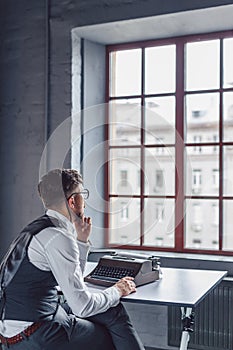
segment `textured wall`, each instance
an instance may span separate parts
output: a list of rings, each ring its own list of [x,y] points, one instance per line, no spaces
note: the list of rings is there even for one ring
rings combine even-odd
[[[59,18],[69,22],[71,26],[81,26],[107,22],[152,16],[189,10],[211,7],[228,4],[232,4],[232,0],[162,0],[94,0],[51,0],[52,8],[52,16],[55,18]]]
[[[232,1],[220,0],[171,1],[148,0],[19,0],[0,0],[0,154],[1,170],[0,193],[1,202],[0,215],[0,256],[2,256],[11,240],[16,234],[28,221],[41,214],[43,210],[35,191],[39,175],[39,166],[44,145],[48,135],[52,134],[54,129],[70,116],[71,106],[71,29],[75,27],[99,23],[187,10],[227,4],[232,4]],[[137,318],[138,312],[132,304],[128,307],[146,343],[151,346],[157,344],[165,347],[166,341],[166,308],[160,308],[153,311],[141,308],[142,320]],[[157,328],[153,334],[154,324]],[[69,132],[66,140],[69,142]]]
[[[185,10],[232,3],[232,1],[201,0],[189,1],[129,0],[26,0],[1,0],[0,19],[1,23],[0,66],[1,85],[0,90],[0,114],[1,138],[0,159],[2,169],[1,173],[0,192],[2,202],[0,212],[0,228],[1,232],[0,256],[2,255],[12,238],[23,225],[43,211],[34,189],[38,180],[38,172],[41,155],[46,137],[64,120],[70,116],[71,106],[71,29],[74,27],[124,19],[148,16]]]
[[[1,1],[1,15],[0,77],[1,81],[0,90],[0,120],[1,146],[0,150],[1,170],[0,193],[1,199],[0,218],[1,252],[19,228],[38,212],[39,203],[34,190],[38,179],[38,164],[44,141],[44,86],[45,80],[44,69],[45,65],[44,44],[45,31],[44,22],[44,7],[43,2],[33,1],[10,1]]]
[[[44,143],[48,135],[64,120],[70,116],[71,106],[71,29],[75,27],[92,24],[180,11],[218,5],[229,4],[233,1],[200,0],[192,1],[126,0],[39,0],[1,0],[0,19],[1,23],[0,42],[0,75],[1,79],[0,94],[0,108],[1,146],[0,150],[1,172],[0,193],[2,201],[0,212],[0,228],[1,232],[0,256],[2,255],[12,238],[23,225],[42,212],[42,208],[34,190],[38,180],[39,165]]]

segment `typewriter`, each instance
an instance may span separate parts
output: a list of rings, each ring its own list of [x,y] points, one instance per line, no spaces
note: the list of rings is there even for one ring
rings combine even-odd
[[[153,282],[161,278],[162,271],[161,270],[159,257],[151,256],[147,256],[143,254],[132,254],[122,252],[124,253],[114,253],[111,255],[105,255],[102,257],[100,259],[97,266],[84,278],[84,281],[94,284],[108,287],[113,285],[120,279],[126,276],[130,276],[134,278],[134,281],[137,287],[138,286],[152,282]]]

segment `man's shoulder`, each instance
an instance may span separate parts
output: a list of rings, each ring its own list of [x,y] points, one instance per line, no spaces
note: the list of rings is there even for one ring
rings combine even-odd
[[[57,225],[55,226],[46,227],[42,230],[32,239],[31,246],[33,246],[33,243],[36,241],[46,248],[47,247],[53,245],[54,247],[57,246],[62,247],[60,246],[70,244],[70,241],[74,241],[73,233],[72,235],[66,228],[62,226],[62,224],[57,223]]]
[[[46,228],[59,226],[59,220],[58,220],[55,218],[51,217],[46,214],[43,215],[35,219],[28,224],[21,232],[21,234],[30,233],[31,235],[35,235],[39,233],[41,231]]]

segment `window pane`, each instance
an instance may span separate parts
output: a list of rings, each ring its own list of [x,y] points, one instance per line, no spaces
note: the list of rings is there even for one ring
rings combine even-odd
[[[110,194],[133,195],[140,193],[140,184],[138,180],[138,172],[140,169],[140,149],[130,148],[123,149],[112,149],[110,152],[109,164],[110,168]]]
[[[169,92],[175,92],[175,78],[176,56],[176,49],[175,45],[171,45],[167,46],[164,46],[148,48],[145,49],[145,94],[151,94]]]
[[[212,250],[219,249],[218,233],[219,231],[219,205],[217,200],[197,199],[193,199],[189,200],[186,200],[185,240],[185,244],[186,248],[199,249],[210,249]]]
[[[223,239],[223,250],[233,250],[233,236],[230,231],[230,220],[233,207],[233,38],[229,31],[223,39],[223,32],[219,38],[202,36],[194,42],[188,37],[182,39],[185,44],[184,58],[176,54],[177,39],[150,42],[148,47],[146,42],[138,44],[136,49],[129,49],[134,46],[121,45],[111,46],[109,50],[119,50],[109,53],[110,67],[108,74],[110,78],[109,109],[109,126],[108,130],[109,142],[108,157],[109,181],[108,194],[110,202],[109,226],[109,243],[123,245],[143,245],[142,249],[161,247],[165,250],[175,247],[175,223],[180,222],[180,218],[184,217],[184,229],[185,235],[182,249],[210,250],[214,251],[219,250],[219,234]],[[176,93],[176,78],[179,73],[184,74],[184,90]],[[184,152],[175,159],[179,145],[184,145]],[[182,216],[180,211],[184,204],[186,208]],[[182,190],[182,196],[176,193],[175,189]],[[179,119],[181,115],[184,106],[183,120]],[[139,238],[143,232],[143,241]],[[175,209],[176,203],[180,208]],[[175,221],[175,212],[178,216]]]
[[[110,55],[110,96],[123,96],[136,95],[141,94],[141,49],[131,49],[133,50],[128,50],[113,52]]]
[[[210,41],[206,41],[189,43],[186,44],[186,90],[201,90],[208,89],[219,88],[219,71],[220,67],[219,62],[220,62],[219,47],[219,40],[214,40]]]
[[[151,98],[147,98],[145,101],[145,131],[146,129],[145,136],[145,144],[160,144],[161,142],[164,144],[175,144],[175,99],[174,95],[169,97]]]
[[[187,95],[185,101],[186,133],[186,138],[187,142],[214,142],[218,141],[219,137],[219,94],[215,93],[209,94],[203,94]]]
[[[224,141],[226,141],[233,142],[233,92],[227,92],[223,94],[223,109],[224,127]]]
[[[109,240],[110,244],[131,245],[140,245],[140,200],[131,198],[110,198],[110,211],[109,215],[110,221]]]
[[[145,216],[144,224],[145,226],[144,243],[146,245],[169,247],[174,247],[174,234],[175,228],[174,211],[175,201],[172,199],[156,199],[145,199]]]
[[[224,55],[224,62],[223,60],[224,68],[224,88],[228,88],[233,86],[233,64],[232,66],[233,58],[233,38],[223,39]]]
[[[214,150],[213,147],[205,146],[201,146],[198,154],[194,152],[193,147],[187,147],[186,164],[186,195],[219,195],[219,149]]]
[[[224,175],[223,189],[224,195],[233,196],[233,146],[225,146],[223,147],[224,173],[223,177]]]
[[[232,221],[233,205],[233,201],[231,200],[226,200],[224,201],[223,202],[223,249],[226,250],[233,250],[233,242],[232,225]]]
[[[110,139],[109,141],[110,145],[129,145],[140,144],[141,140],[141,123],[141,108],[139,99],[125,99],[123,100],[114,100],[109,103],[109,135]]]
[[[145,194],[154,195],[175,195],[175,149],[172,147],[159,147],[157,148],[152,148],[146,149],[145,154]]]

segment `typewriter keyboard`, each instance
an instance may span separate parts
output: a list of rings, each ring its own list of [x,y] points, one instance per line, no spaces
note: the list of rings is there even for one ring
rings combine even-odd
[[[106,280],[115,282],[122,278],[126,276],[129,276],[134,277],[134,270],[132,269],[120,267],[99,266],[97,266],[91,275],[92,278],[97,279]]]

